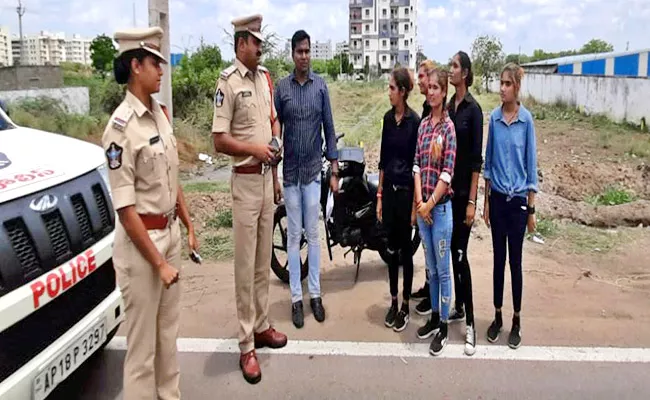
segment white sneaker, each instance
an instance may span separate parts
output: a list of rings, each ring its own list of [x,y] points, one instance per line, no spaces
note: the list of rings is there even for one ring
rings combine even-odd
[[[474,328],[472,325],[468,325],[466,329],[465,352],[466,356],[471,356],[475,354],[476,348],[476,336]]]

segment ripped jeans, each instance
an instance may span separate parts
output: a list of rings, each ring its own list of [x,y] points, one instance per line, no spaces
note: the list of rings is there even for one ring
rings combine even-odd
[[[425,253],[426,266],[430,277],[430,290],[432,310],[439,313],[442,322],[447,322],[449,315],[451,296],[451,283],[450,272],[451,256],[450,251],[453,228],[453,214],[451,201],[436,205],[432,211],[433,224],[428,226],[418,214],[418,221],[419,231]]]

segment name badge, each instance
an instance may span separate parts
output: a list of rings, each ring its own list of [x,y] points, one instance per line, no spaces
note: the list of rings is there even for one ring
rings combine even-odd
[[[150,138],[149,143],[150,141],[150,145],[153,145],[157,143],[161,140],[160,135],[157,135],[157,136]]]
[[[242,95],[243,98],[250,97],[252,96],[252,92],[250,91],[244,91],[243,90]]]

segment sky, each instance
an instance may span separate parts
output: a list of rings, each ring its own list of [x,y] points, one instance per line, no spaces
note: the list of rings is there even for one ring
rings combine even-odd
[[[616,51],[624,51],[628,45],[630,50],[650,48],[650,0],[418,0],[418,41],[427,57],[439,61],[446,61],[459,50],[471,51],[471,44],[476,36],[485,34],[497,36],[501,40],[505,54],[514,53],[530,54],[537,48],[552,51],[579,48],[592,38],[600,38],[613,44]],[[202,41],[219,45],[225,59],[233,58],[233,51],[226,43],[224,29],[232,30],[231,20],[237,17],[257,13],[262,14],[268,30],[276,32],[283,38],[289,38],[297,29],[305,29],[315,41],[332,40],[333,44],[348,39],[348,0],[169,0],[172,44],[172,52],[192,51]],[[133,7],[135,3],[136,25],[143,27],[147,25],[148,0],[22,0],[26,11],[23,21],[24,34],[34,34],[42,30],[93,37],[100,34],[112,35],[117,29],[133,27]],[[12,33],[18,33],[17,0],[0,0],[0,26],[8,27]]]

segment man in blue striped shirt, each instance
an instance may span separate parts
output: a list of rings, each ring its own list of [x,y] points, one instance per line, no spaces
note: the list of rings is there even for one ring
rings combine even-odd
[[[288,224],[288,257],[292,303],[292,320],[296,328],[302,328],[304,321],[301,275],[300,243],[304,227],[308,248],[308,260],[309,266],[308,285],[311,299],[310,303],[315,319],[319,322],[324,322],[325,312],[322,302],[320,288],[320,246],[318,225],[320,212],[320,200],[321,188],[320,175],[322,167],[322,131],[324,131],[326,147],[326,158],[332,162],[332,178],[329,183],[333,192],[338,192],[338,155],[331,107],[327,85],[321,77],[313,73],[310,68],[310,36],[301,29],[292,36],[292,54],[295,66],[294,72],[278,82],[275,92],[275,105],[283,131],[284,145],[283,182]]]

